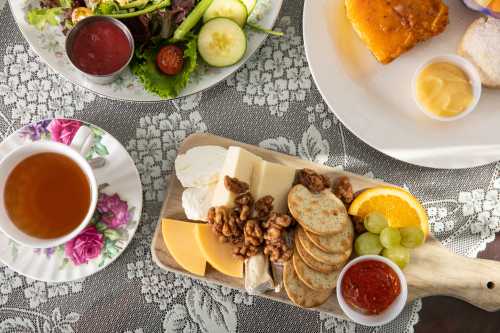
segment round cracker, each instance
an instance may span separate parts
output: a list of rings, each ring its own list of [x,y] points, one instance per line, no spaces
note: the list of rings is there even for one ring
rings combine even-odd
[[[305,251],[318,261],[331,266],[337,266],[342,264],[348,259],[350,255],[350,251],[345,251],[341,253],[329,253],[325,252],[318,248],[315,244],[310,241],[305,232],[302,228],[298,228],[297,233],[297,237]]]
[[[337,270],[330,273],[322,273],[314,270],[307,266],[295,250],[295,252],[292,259],[295,271],[299,279],[307,286],[312,289],[317,290],[324,290],[335,289],[340,271],[341,270]]]
[[[312,193],[304,186],[299,184],[294,186],[290,191],[288,195],[288,204],[290,212],[302,227],[313,234],[322,235],[329,235],[337,233],[343,230],[348,220],[348,215],[345,207],[341,200],[336,197],[328,188],[320,193]]]
[[[323,236],[316,235],[309,232],[305,230],[305,233],[308,239],[321,250],[328,253],[343,253],[352,247],[353,243],[354,231],[353,225],[351,221],[349,221],[344,229],[340,232],[336,234]]]
[[[342,266],[338,265],[340,266],[333,266],[322,263],[318,261],[308,254],[303,248],[300,242],[297,238],[297,234],[294,241],[297,252],[307,266],[308,266],[312,269],[323,273],[330,273],[336,270]]]
[[[292,302],[299,306],[306,308],[310,308],[318,306],[326,302],[330,296],[333,290],[314,290],[308,287],[303,283],[299,279],[294,269],[292,262],[288,261],[284,266],[283,275],[284,286],[288,296]]]

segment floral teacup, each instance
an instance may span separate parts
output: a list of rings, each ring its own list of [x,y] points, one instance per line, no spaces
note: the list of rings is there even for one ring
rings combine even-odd
[[[89,223],[93,215],[96,208],[98,197],[98,186],[91,166],[84,157],[88,151],[92,141],[92,132],[87,126],[80,126],[74,134],[70,131],[61,131],[60,136],[60,142],[50,141],[31,142],[20,147],[12,151],[0,161],[0,230],[10,238],[15,241],[26,246],[37,248],[51,248],[66,243],[82,232]],[[78,165],[87,178],[91,196],[89,206],[83,220],[70,232],[60,237],[49,239],[43,239],[34,237],[25,233],[16,226],[9,217],[5,206],[4,195],[4,191],[8,177],[13,169],[22,161],[31,156],[41,153],[47,153],[47,152],[60,154],[69,158]],[[67,139],[72,143],[69,145],[64,144],[64,136],[71,134],[71,138]]]

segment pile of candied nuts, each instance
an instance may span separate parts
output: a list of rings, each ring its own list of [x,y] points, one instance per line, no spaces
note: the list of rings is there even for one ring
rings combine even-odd
[[[273,262],[287,262],[292,256],[293,252],[287,241],[287,233],[295,223],[290,215],[273,212],[273,197],[268,195],[255,201],[249,190],[249,184],[225,175],[224,185],[228,191],[235,194],[234,207],[230,208],[225,206],[211,207],[208,212],[208,223],[221,242],[235,244],[234,255],[242,259],[248,258],[256,255],[262,251]],[[303,169],[298,172],[296,182],[305,186],[314,194],[330,188],[335,195],[348,207],[354,198],[353,188],[347,176],[336,179],[332,187],[327,176],[321,175],[310,169]]]
[[[271,196],[265,196],[254,202],[254,199],[249,191],[249,185],[234,178],[225,175],[224,184],[227,190],[235,194],[234,207],[230,208],[223,206],[213,207],[209,209],[208,216],[208,222],[211,226],[213,231],[219,238],[220,242],[229,242],[235,245],[234,255],[240,258],[245,259],[258,254],[262,251],[273,262],[287,262],[291,257],[293,252],[286,240],[286,231],[293,224],[293,220],[289,215],[273,212],[273,204],[274,198]]]

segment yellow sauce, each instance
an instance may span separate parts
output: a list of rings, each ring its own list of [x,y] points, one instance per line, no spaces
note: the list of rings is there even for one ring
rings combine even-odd
[[[468,76],[460,67],[454,64],[446,62],[436,62],[425,67],[421,72],[417,78],[416,87],[416,96],[420,103],[431,113],[441,117],[454,117],[465,111],[469,107],[473,101],[473,89]]]

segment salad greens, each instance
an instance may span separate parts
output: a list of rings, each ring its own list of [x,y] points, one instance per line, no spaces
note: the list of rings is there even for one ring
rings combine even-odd
[[[187,33],[189,33],[200,20],[205,12],[212,3],[213,0],[201,0],[186,18],[181,24],[174,32],[173,41],[178,41],[183,40]]]
[[[156,56],[159,49],[163,45],[136,52],[136,55],[131,63],[131,70],[140,80],[144,85],[147,90],[155,93],[162,97],[167,98],[176,97],[187,84],[191,75],[194,71],[197,65],[197,43],[195,35],[191,35],[185,46],[184,53],[184,66],[182,71],[178,74],[174,76],[168,76],[160,72],[156,64]]]
[[[59,3],[62,8],[71,8],[73,4],[73,0],[59,0]]]
[[[27,21],[32,25],[41,30],[48,24],[54,26],[59,25],[59,15],[61,15],[64,10],[60,7],[56,7],[54,8],[37,8],[32,10],[28,12],[27,17]]]
[[[73,4],[73,0],[56,0],[53,7],[41,8],[36,8],[29,11],[27,15],[27,21],[32,25],[41,30],[47,25],[57,26],[60,22],[59,17],[65,10],[71,9]]]
[[[275,36],[279,37],[284,36],[284,33],[280,31],[277,31],[270,29],[265,28],[255,23],[249,22],[247,22],[247,25],[251,28],[255,30]]]
[[[122,19],[134,17],[150,13],[168,6],[171,4],[171,0],[167,0],[155,1],[148,5],[143,8],[139,8],[147,2],[147,1],[138,0],[133,2],[130,2],[126,5],[122,7],[118,6],[114,1],[106,1],[99,4],[96,10],[96,15],[104,15],[119,19]],[[138,9],[139,10],[129,11],[132,8]]]
[[[127,2],[129,3],[120,4],[120,7],[124,9],[134,8],[139,7],[145,6],[149,1],[150,0],[134,0],[136,1]]]
[[[257,0],[229,0],[225,1],[217,0],[39,0],[40,7],[29,10],[26,19],[32,25],[41,30],[48,25],[62,25],[63,33],[67,33],[80,19],[90,15],[105,16],[119,19],[128,27],[134,38],[135,50],[130,66],[131,71],[143,84],[145,89],[164,98],[176,98],[186,86],[198,63],[198,54],[202,58],[208,54],[218,58],[220,64],[226,64],[229,52],[241,54],[240,60],[246,49],[246,36],[242,28],[246,26],[259,31],[278,36],[283,34],[262,27],[253,22],[248,22],[248,15],[253,9]],[[176,57],[183,57],[182,67],[173,75],[162,71],[157,62],[163,61],[157,58],[161,48],[173,45],[184,52],[179,51]],[[216,14],[213,18],[223,17],[230,24],[239,23],[232,34],[226,29],[227,24],[212,24],[212,30],[202,29],[209,20],[203,17],[209,10]],[[218,43],[200,42],[203,38],[208,41],[212,38],[216,38]],[[234,33],[241,37],[240,43],[234,42]],[[240,23],[234,19],[244,16]],[[176,59],[164,59],[167,63]],[[227,6],[228,1],[232,1],[232,6]],[[199,33],[203,30],[204,34]]]
[[[104,1],[106,2],[102,2],[97,5],[94,11],[95,15],[110,15],[120,10],[118,4],[113,1]]]

